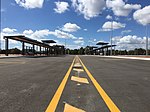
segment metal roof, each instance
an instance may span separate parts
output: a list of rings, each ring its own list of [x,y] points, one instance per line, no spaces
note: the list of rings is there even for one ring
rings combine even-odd
[[[89,48],[97,48],[99,47],[93,46],[86,46]]]
[[[110,43],[103,42],[99,42],[95,45],[106,45]]]
[[[93,50],[93,51],[102,49],[111,47],[111,45],[105,45],[107,46],[103,46],[99,48]],[[112,47],[115,47],[117,45],[112,45]]]
[[[53,40],[40,40],[44,43],[57,43]]]
[[[36,45],[44,47],[51,47],[49,45],[38,41],[24,36],[22,35],[18,35],[14,36],[4,36],[4,39],[6,39],[6,38],[18,41],[27,43]]]

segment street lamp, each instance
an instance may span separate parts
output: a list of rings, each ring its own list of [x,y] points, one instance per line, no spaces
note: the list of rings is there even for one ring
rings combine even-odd
[[[147,23],[146,30],[146,54],[148,57],[148,26],[150,23],[148,25]]]
[[[112,44],[113,32],[113,20],[112,18],[111,25],[111,35],[110,39],[111,47],[110,55],[112,55]]]
[[[65,39],[65,56],[66,54],[66,37]]]
[[[0,56],[1,54],[1,35],[0,37]]]

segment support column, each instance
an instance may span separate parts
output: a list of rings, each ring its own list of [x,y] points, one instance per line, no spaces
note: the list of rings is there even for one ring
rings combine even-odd
[[[28,46],[26,46],[26,55],[28,52]]]
[[[41,54],[41,45],[40,47],[40,56]]]
[[[35,53],[35,45],[33,43],[33,49],[32,50],[34,55]]]
[[[48,51],[49,49],[47,47],[47,51],[46,52],[48,56]]]
[[[108,46],[107,48],[106,55],[109,55],[108,50]]]
[[[47,52],[48,50],[48,57],[50,53],[50,48],[49,46]]]
[[[22,42],[22,55],[26,54],[25,53],[25,48],[24,50],[25,44],[26,43]]]
[[[8,38],[5,38],[5,55],[8,56],[8,49],[9,45],[8,47],[9,43]]]
[[[30,51],[31,47],[29,45],[29,52],[31,52],[31,49]]]
[[[104,55],[104,48],[102,48],[102,55]]]

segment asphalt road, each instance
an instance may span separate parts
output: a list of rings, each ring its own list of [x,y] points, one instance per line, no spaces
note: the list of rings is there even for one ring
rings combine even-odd
[[[55,94],[55,93],[66,74],[75,56],[67,56],[65,57],[54,57],[24,58],[8,58],[0,59],[0,112],[45,112]],[[84,64],[90,72],[114,103],[122,112],[150,112],[150,61],[134,60],[124,59],[106,58],[90,56],[80,56],[80,58]],[[89,84],[83,84],[78,85],[78,83],[71,80],[71,77],[77,75],[75,71],[71,70],[70,74],[65,87],[58,103],[56,110],[56,112],[63,112],[66,103],[73,106],[86,111],[87,112],[108,112],[110,111],[105,102],[100,95],[85,71],[79,75],[85,78],[89,81]]]
[[[98,82],[103,88],[106,92],[111,98],[114,102],[119,108],[122,112],[150,112],[150,61],[135,60],[127,59],[106,58],[98,57],[90,57],[86,56],[80,58],[82,59],[82,60],[86,66],[93,75]]]

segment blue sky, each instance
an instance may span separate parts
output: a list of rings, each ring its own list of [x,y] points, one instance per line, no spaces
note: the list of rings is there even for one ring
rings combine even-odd
[[[42,39],[53,39],[57,41],[57,44],[64,44],[66,38],[67,43],[67,47],[72,49],[75,48],[84,47],[87,45],[95,45],[99,41],[104,41],[109,42],[112,28],[111,23],[113,20],[113,43],[117,44],[117,49],[133,49],[137,47],[145,48],[145,28],[150,23],[150,2],[147,0],[115,0],[58,0],[14,0],[1,0],[1,37],[2,47],[3,49],[4,43],[2,36],[7,35],[12,35],[23,34],[30,38],[32,38],[40,41]],[[11,41],[11,47],[20,47],[20,44],[17,42]]]

